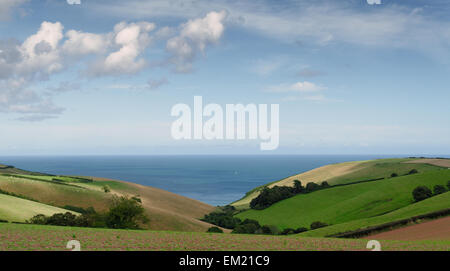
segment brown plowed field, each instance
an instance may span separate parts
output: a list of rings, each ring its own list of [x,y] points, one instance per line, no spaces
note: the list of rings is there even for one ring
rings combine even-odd
[[[415,241],[413,240],[450,240],[450,216],[447,217],[409,226],[401,228],[386,232],[384,232],[365,237],[365,239],[386,240]]]

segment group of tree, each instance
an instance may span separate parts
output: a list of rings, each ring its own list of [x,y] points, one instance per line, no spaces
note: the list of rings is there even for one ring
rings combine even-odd
[[[326,188],[331,186],[325,181],[320,184],[312,182],[307,183],[304,188],[302,184],[299,180],[294,180],[294,187],[282,186],[275,186],[271,188],[266,187],[261,191],[259,195],[250,202],[250,208],[258,210],[261,210],[269,207],[275,203],[280,201],[294,196],[298,194],[303,194],[312,192]]]
[[[413,169],[411,170],[407,173],[404,175],[410,175],[419,173],[417,169]],[[394,172],[395,173],[392,173],[390,177],[392,178],[399,177],[399,174]]]
[[[233,234],[256,234],[279,235],[283,235],[296,234],[310,230],[304,227],[300,227],[296,229],[288,228],[281,231],[276,226],[272,225],[260,225],[258,221],[250,219],[242,220],[233,216],[239,212],[232,206],[227,206],[221,207],[217,210],[211,213],[206,215],[202,220],[209,223],[216,225],[216,226],[209,228],[207,232],[214,233],[222,233],[223,231],[221,228],[231,229]],[[319,221],[315,221],[310,225],[310,229],[313,230],[322,227],[328,226],[328,224]],[[297,188],[299,187],[297,184]]]
[[[140,225],[148,222],[148,219],[145,214],[145,210],[138,201],[132,198],[122,197],[113,197],[109,210],[104,213],[99,213],[94,210],[94,208],[90,207],[86,209],[80,208],[71,208],[82,212],[80,215],[76,215],[70,212],[62,213],[58,213],[51,216],[47,216],[40,214],[35,216],[28,221],[27,223],[45,225],[67,226],[86,227],[105,228],[122,229],[140,229]]]
[[[450,181],[448,181],[447,184],[447,188],[443,185],[435,185],[432,190],[426,186],[419,186],[414,189],[412,193],[414,200],[417,202],[430,198],[430,197],[445,193],[450,190]]]

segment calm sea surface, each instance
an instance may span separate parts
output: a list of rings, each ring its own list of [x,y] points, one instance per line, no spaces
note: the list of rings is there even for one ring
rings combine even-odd
[[[30,156],[0,157],[0,164],[13,165],[18,168],[52,174],[93,176],[124,180],[163,189],[208,203],[212,205],[224,205],[239,199],[248,191],[257,186],[328,164],[340,162],[391,157],[395,156],[365,155],[328,155],[294,156],[269,155],[265,156],[69,156]]]

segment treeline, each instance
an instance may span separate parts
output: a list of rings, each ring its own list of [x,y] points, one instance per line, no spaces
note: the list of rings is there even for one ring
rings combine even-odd
[[[296,234],[310,230],[304,227],[300,227],[296,229],[288,228],[281,231],[277,226],[271,225],[261,225],[258,221],[250,219],[242,220],[234,216],[238,211],[232,206],[226,206],[224,207],[220,207],[220,210],[211,213],[206,215],[202,220],[209,223],[216,225],[217,227],[210,227],[207,232],[218,233],[224,232],[219,227],[222,228],[231,229],[233,234],[255,234],[278,235],[285,235]],[[322,227],[328,226],[328,224],[318,221],[311,223],[310,228],[311,230],[316,229]]]
[[[414,200],[417,202],[424,200],[437,195],[445,193],[450,190],[450,180],[446,183],[447,188],[443,185],[435,185],[432,190],[426,186],[425,185],[419,186],[414,189],[412,193]]]
[[[66,206],[69,209],[81,213],[81,215],[75,215],[69,212],[63,213],[58,213],[51,216],[47,216],[40,214],[33,217],[26,223],[42,225],[68,226],[81,227],[105,228],[120,229],[141,229],[140,225],[148,222],[149,220],[145,214],[145,210],[136,198],[118,197],[114,197],[108,211],[104,213],[97,213],[94,208],[90,207],[86,209],[80,207]]]
[[[307,183],[306,187],[303,187],[302,183],[298,180],[294,180],[294,187],[282,186],[275,186],[271,188],[266,187],[261,191],[259,195],[250,202],[250,208],[258,210],[261,210],[269,207],[275,203],[280,201],[294,196],[298,194],[304,194],[316,191],[330,187],[330,185],[325,181],[320,184],[312,182]]]

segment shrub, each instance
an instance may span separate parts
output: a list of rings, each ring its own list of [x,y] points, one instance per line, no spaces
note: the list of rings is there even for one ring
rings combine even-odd
[[[408,175],[409,173],[409,175],[414,174],[415,174],[419,173],[417,169],[411,169],[413,170],[409,171]]]
[[[432,192],[428,187],[424,186],[419,186],[415,188],[412,193],[413,195],[414,200],[417,202],[424,200],[431,197],[432,196]]]
[[[203,219],[201,220],[212,224],[213,224],[220,227],[230,229],[234,229],[237,225],[241,223],[241,219],[233,217],[232,213],[225,212],[227,213],[221,212],[212,212],[212,213],[205,215]]]
[[[306,192],[312,192],[317,190],[320,189],[320,185],[317,185],[319,184],[313,182],[309,182],[308,184],[307,182],[306,188]]]
[[[328,226],[328,224],[323,222],[317,221],[312,223],[311,223],[310,227],[312,230]]]
[[[145,211],[143,207],[136,201],[132,199],[125,197],[115,197],[113,200],[112,205],[105,217],[105,221],[108,228],[123,229],[139,229],[139,223],[146,223],[148,220],[144,213]]]
[[[273,225],[265,225],[261,227],[256,233],[264,234],[269,235],[276,235],[280,234],[279,228]]]
[[[294,180],[294,193],[299,194],[299,193],[303,193],[305,189],[302,185],[301,181],[297,180]]]
[[[213,226],[215,227],[210,227],[207,231],[207,232],[212,233],[223,233],[223,230],[218,227]]]
[[[447,192],[446,188],[442,185],[435,185],[433,189],[433,194],[436,195],[442,194],[446,192]]]
[[[450,179],[447,183],[447,187],[449,191],[450,189]]]
[[[330,187],[330,186],[327,181],[323,181],[321,184],[321,187],[324,188]]]
[[[298,233],[300,233],[308,231],[308,229],[304,227],[300,227],[296,229],[295,231],[296,235]]]
[[[254,224],[241,224],[237,226],[236,226],[232,232],[232,233],[241,234],[254,234],[259,228]]]
[[[111,190],[109,186],[107,185],[105,185],[102,187],[104,192],[107,193],[109,193]]]
[[[284,229],[281,233],[281,235],[288,235],[295,234],[295,230],[291,228],[288,228]]]
[[[391,175],[391,179],[392,178],[400,176],[396,173],[392,173]]]

